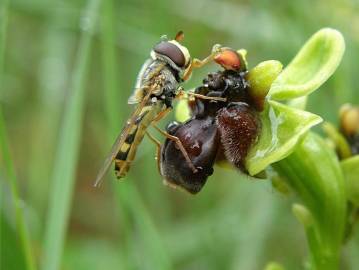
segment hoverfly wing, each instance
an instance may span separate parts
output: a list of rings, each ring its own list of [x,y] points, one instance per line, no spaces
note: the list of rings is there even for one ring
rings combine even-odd
[[[137,104],[141,102],[146,94],[147,94],[145,85],[149,85],[153,88],[151,91],[152,93],[160,89],[159,85],[153,85],[153,81],[161,82],[161,79],[158,77],[166,63],[154,63],[153,59],[148,59],[143,65],[137,77],[135,87],[132,94],[129,98],[128,100],[128,104]],[[163,82],[164,77],[163,79],[162,77],[162,82]]]
[[[137,76],[136,83],[132,94],[129,98],[128,100],[128,104],[136,104],[140,103],[144,94],[143,88],[142,85],[142,81],[145,73],[149,66],[153,61],[152,59],[148,59],[142,66],[140,71]]]
[[[117,154],[121,148],[125,141],[131,129],[143,108],[147,103],[151,94],[156,88],[152,88],[148,87],[149,89],[145,96],[140,103],[136,108],[130,117],[125,126],[118,137],[117,138],[111,149],[110,153],[106,159],[97,176],[95,182],[94,186],[96,187],[99,186],[104,176],[111,166],[112,163],[116,157]],[[144,91],[143,88],[142,91]]]
[[[131,125],[127,124],[117,138],[111,149],[110,153],[105,160],[105,161],[100,170],[96,178],[94,186],[97,187],[99,186],[104,176],[111,166],[117,154],[129,132]]]

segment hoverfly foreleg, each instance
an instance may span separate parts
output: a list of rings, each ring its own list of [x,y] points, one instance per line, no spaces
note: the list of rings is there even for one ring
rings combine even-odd
[[[217,44],[213,46],[211,54],[204,59],[202,60],[195,58],[192,61],[189,67],[186,71],[183,77],[184,80],[187,80],[190,76],[192,72],[193,68],[198,68],[202,67],[213,60],[216,55],[221,52],[221,48],[222,46],[218,44]]]
[[[151,141],[156,145],[156,156],[157,166],[160,173],[160,159],[161,149],[161,145],[160,141],[159,141],[147,131],[146,130],[146,134]]]
[[[192,169],[193,173],[197,173],[198,171],[194,165],[189,157],[189,156],[181,141],[178,137],[171,135],[168,133],[159,128],[155,123],[152,123],[152,126],[160,133],[167,138],[175,142],[185,159],[191,169]]]
[[[187,92],[188,95],[201,99],[208,100],[219,101],[223,102],[227,102],[227,99],[225,98],[219,97],[215,97],[207,96],[191,92]]]
[[[182,88],[180,88],[179,91],[178,97],[179,99],[184,98],[189,98],[186,95],[192,96],[197,98],[199,99],[210,100],[214,101],[227,102],[227,99],[222,97],[208,96],[203,95],[199,94],[193,92],[193,89],[191,92],[191,90],[187,92]]]
[[[213,60],[216,55],[221,52],[222,45],[216,44],[212,47],[212,51],[211,54],[204,59],[202,60],[195,58],[193,59],[192,64],[193,68],[199,68],[203,66]]]

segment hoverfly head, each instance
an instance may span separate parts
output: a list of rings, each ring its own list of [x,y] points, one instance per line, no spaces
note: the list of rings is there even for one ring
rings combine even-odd
[[[173,40],[167,40],[163,39],[157,44],[156,44],[151,53],[152,59],[160,59],[166,62],[174,69],[179,72],[179,76],[182,80],[182,75],[186,69],[190,66],[191,60],[190,54],[187,48],[179,43],[184,39],[184,35],[182,31],[179,31]]]

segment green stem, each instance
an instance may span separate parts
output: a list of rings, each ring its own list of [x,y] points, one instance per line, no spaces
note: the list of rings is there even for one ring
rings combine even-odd
[[[285,178],[298,194],[311,216],[312,220],[308,218],[300,219],[305,228],[310,252],[311,265],[312,269],[319,270],[325,270],[338,269],[339,263],[340,251],[344,235],[346,210],[345,184],[338,160],[335,154],[326,144],[322,138],[313,133],[309,132],[303,140],[298,145],[293,153],[285,159],[277,163],[273,166],[278,173]]]
[[[71,203],[75,180],[75,172],[80,146],[81,127],[85,97],[85,76],[89,66],[92,38],[98,10],[100,4],[100,0],[89,0],[82,21],[83,32],[81,37],[75,64],[69,95],[68,102],[65,109],[63,121],[61,129],[60,139],[55,160],[55,166],[53,171],[52,188],[50,192],[49,207],[44,243],[44,255],[42,269],[47,270],[56,270],[60,268],[61,259],[65,242],[67,226],[70,214]]]

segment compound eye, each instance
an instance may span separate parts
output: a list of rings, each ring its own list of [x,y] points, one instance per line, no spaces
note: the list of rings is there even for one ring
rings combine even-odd
[[[155,52],[161,55],[167,56],[170,59],[179,67],[184,67],[185,65],[185,57],[181,50],[175,44],[168,42],[161,42],[155,46],[154,49]]]

